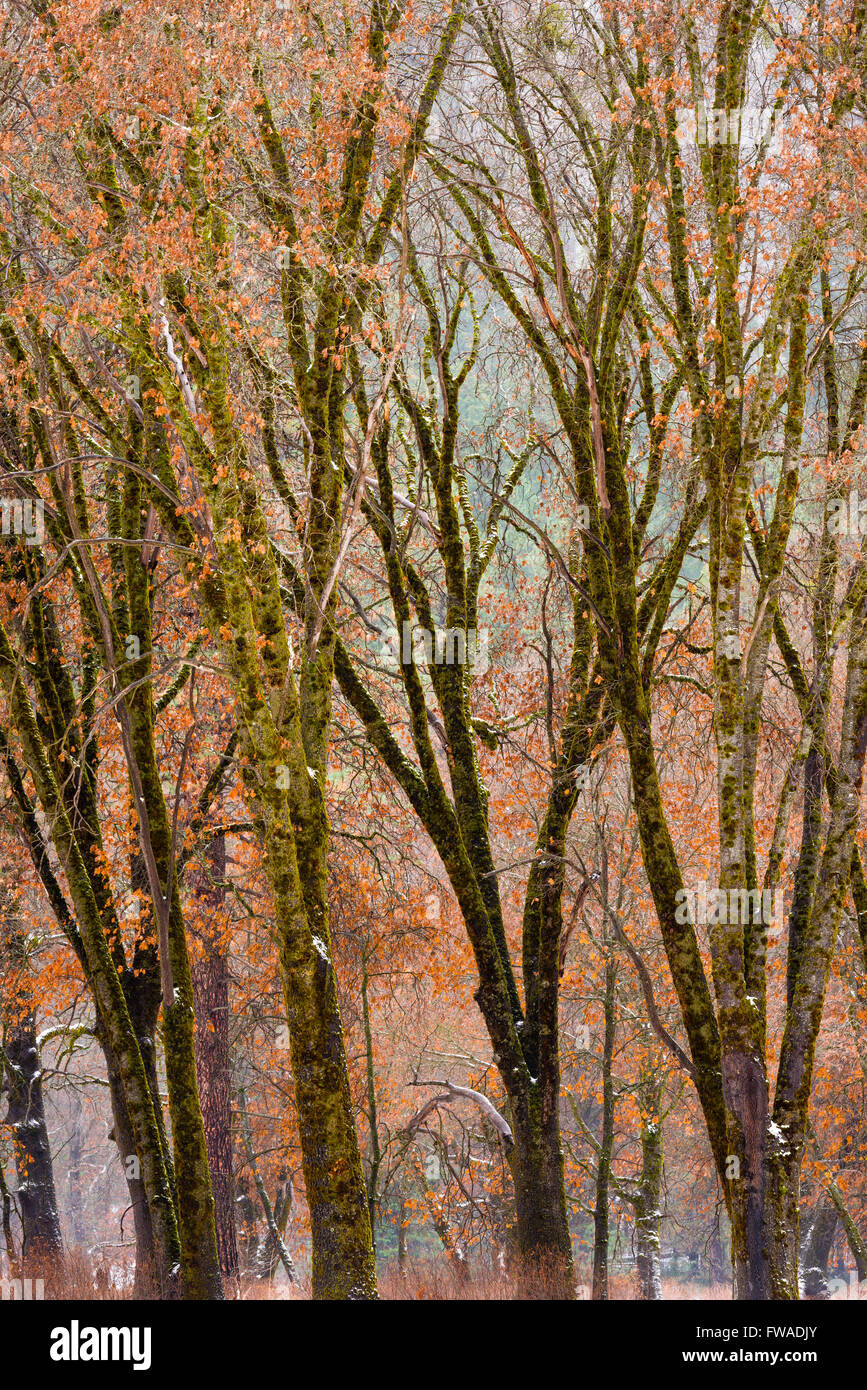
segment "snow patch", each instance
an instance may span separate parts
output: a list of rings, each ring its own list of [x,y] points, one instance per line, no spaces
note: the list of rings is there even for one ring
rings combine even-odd
[[[769,1121],[768,1128],[768,1133],[774,1141],[781,1153],[787,1152],[787,1139],[780,1127],[773,1121]]]

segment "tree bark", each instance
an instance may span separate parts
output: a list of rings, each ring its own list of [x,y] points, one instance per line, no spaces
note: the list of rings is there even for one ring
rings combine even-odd
[[[214,1214],[221,1271],[226,1278],[237,1278],[239,1267],[235,1205],[233,1149],[231,1116],[232,1072],[230,1045],[229,960],[218,933],[205,926],[206,955],[192,966],[196,1022],[196,1064],[214,1202]],[[207,869],[196,884],[195,898],[201,908],[219,910],[225,901],[226,848],[224,836],[218,836],[210,845],[206,861]]]
[[[616,967],[613,956],[609,953],[605,966],[604,999],[604,1032],[602,1066],[603,1105],[602,1110],[602,1130],[598,1149],[594,1217],[594,1247],[592,1289],[592,1300],[603,1301],[609,1298],[608,1268],[609,1230],[609,1193],[614,1136],[614,1118],[615,1112],[612,1067],[616,1035],[616,1010],[615,1005]]]
[[[164,1287],[148,1192],[141,1175],[142,1167],[136,1148],[134,1135],[128,1112],[121,1074],[103,1028],[98,1024],[97,1033],[105,1058],[113,1121],[112,1133],[123,1169],[128,1190],[136,1244],[134,1294],[139,1299],[159,1298]],[[165,1153],[155,1125],[155,1130],[160,1148],[160,1160],[165,1168]]]
[[[801,1253],[802,1278],[804,1294],[808,1297],[827,1299],[829,1295],[827,1279],[828,1262],[838,1223],[838,1217],[834,1205],[827,1195],[823,1194],[817,1204]]]
[[[663,1148],[663,1132],[658,1106],[643,1117],[641,1134],[642,1166],[637,1200],[635,1204],[639,1295],[644,1300],[661,1301],[660,1225],[662,1212]]]
[[[45,1115],[41,1067],[34,1013],[30,1012],[7,1028],[4,1043],[6,1062],[4,1077],[9,1107],[4,1121],[11,1126],[15,1147],[15,1158],[18,1180],[17,1199],[23,1227],[22,1258],[24,1270],[44,1269],[49,1262],[55,1270],[62,1254],[62,1241],[54,1180],[51,1150]]]
[[[765,1223],[768,1276],[766,1297],[798,1299],[799,1192],[800,1170],[808,1133],[808,1111],[815,1051],[843,902],[848,889],[867,751],[867,601],[862,599],[853,618],[850,633],[838,770],[831,798],[830,820],[811,915],[800,942],[799,965],[791,1009],[787,1013],[780,1054],[772,1122],[768,1129],[766,1166],[768,1197]]]
[[[96,1007],[117,1065],[132,1136],[151,1213],[157,1270],[161,1290],[170,1297],[175,1289],[180,1253],[176,1215],[151,1093],[142,1056],[131,1021],[116,961],[112,956],[94,886],[47,755],[29,697],[18,677],[19,663],[4,627],[0,624],[0,673],[28,766],[45,813],[53,827],[54,842],[67,879],[75,915],[75,935],[94,994]]]

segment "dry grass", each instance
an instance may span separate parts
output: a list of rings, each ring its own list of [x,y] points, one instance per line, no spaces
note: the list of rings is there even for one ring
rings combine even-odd
[[[84,1250],[74,1249],[65,1252],[62,1262],[54,1261],[43,1266],[29,1261],[23,1277],[43,1281],[45,1301],[67,1300],[84,1301],[123,1300],[132,1297],[135,1270],[131,1250],[128,1256],[122,1253],[118,1258],[93,1260]]]
[[[403,1279],[395,1266],[391,1266],[379,1280],[380,1295],[383,1300],[492,1301],[524,1301],[547,1300],[557,1296],[553,1281],[537,1271],[531,1279],[523,1281],[491,1271],[474,1272],[468,1282],[460,1281],[449,1265],[432,1262],[414,1265]],[[702,1286],[685,1284],[676,1280],[662,1280],[662,1297],[664,1301],[701,1300],[730,1300],[731,1295],[729,1285]],[[623,1275],[610,1278],[610,1298],[614,1301],[636,1301],[638,1297],[637,1283],[631,1275]],[[579,1296],[588,1299],[590,1295],[589,1275],[579,1275]]]
[[[559,1296],[556,1274],[538,1268],[524,1278],[491,1269],[477,1269],[462,1277],[445,1259],[416,1262],[402,1276],[396,1264],[389,1265],[379,1279],[380,1298],[385,1301],[547,1301]],[[43,1278],[46,1300],[102,1301],[135,1299],[132,1251],[93,1262],[82,1250],[67,1252],[62,1266],[27,1271],[29,1277]],[[307,1301],[311,1296],[309,1281],[299,1280],[291,1286],[283,1280],[273,1283],[245,1278],[226,1288],[226,1298],[248,1301]],[[704,1286],[663,1279],[662,1296],[665,1301],[731,1300],[729,1285]],[[612,1275],[610,1282],[610,1298],[615,1301],[637,1301],[637,1284],[631,1275]],[[579,1298],[589,1299],[589,1275],[579,1273]]]

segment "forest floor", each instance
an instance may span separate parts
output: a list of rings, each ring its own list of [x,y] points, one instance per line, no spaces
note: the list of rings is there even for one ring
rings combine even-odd
[[[472,1271],[468,1277],[462,1277],[446,1263],[431,1260],[411,1265],[403,1276],[395,1264],[389,1265],[379,1278],[380,1297],[386,1301],[412,1300],[449,1301],[511,1301],[549,1296],[544,1288],[521,1292],[515,1279],[490,1270]],[[63,1269],[46,1270],[43,1278],[45,1299],[102,1300],[133,1300],[132,1266],[121,1260],[94,1265],[79,1251],[67,1256]],[[274,1280],[241,1279],[234,1297],[243,1300],[310,1300],[309,1281],[299,1277],[292,1285],[282,1275]],[[662,1279],[662,1301],[731,1300],[731,1291],[727,1284],[712,1285],[675,1279]],[[610,1276],[610,1299],[620,1301],[638,1300],[637,1282],[630,1273]],[[579,1298],[590,1298],[589,1284],[582,1283],[579,1274]]]

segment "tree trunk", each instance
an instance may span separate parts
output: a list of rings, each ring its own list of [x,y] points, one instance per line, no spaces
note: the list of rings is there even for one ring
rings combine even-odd
[[[3,1163],[0,1159],[0,1213],[0,1228],[2,1228],[10,1277],[19,1278],[19,1270],[18,1257],[15,1247],[11,1221],[12,1201],[5,1174]],[[0,1059],[0,1067],[2,1067],[2,1059]]]
[[[559,1114],[553,1115],[551,1106],[544,1106],[542,1097],[531,1095],[513,1118],[514,1149],[509,1157],[515,1190],[516,1239],[522,1283],[529,1294],[538,1288],[540,1297],[573,1297],[571,1242],[566,1217],[564,1166],[560,1137]]]
[[[147,1190],[141,1175],[141,1162],[137,1153],[125,1098],[121,1075],[112,1051],[102,1029],[98,1024],[97,1031],[105,1058],[113,1119],[112,1133],[123,1168],[128,1190],[136,1243],[134,1297],[144,1299],[159,1298],[162,1283],[160,1266]],[[160,1145],[160,1162],[164,1164],[164,1153]],[[158,1132],[155,1127],[154,1134],[158,1141]]]
[[[727,1112],[731,1169],[726,1178],[729,1200],[734,1298],[748,1300],[768,1300],[771,1296],[771,1275],[768,1225],[785,1218],[783,1208],[788,1210],[791,1179],[785,1154],[775,1166],[769,1153],[768,1138],[769,1109],[766,1077],[762,1061],[745,1053],[723,1053],[723,1083]]]
[[[192,967],[196,1022],[196,1054],[197,1072],[214,1202],[214,1214],[221,1271],[226,1278],[237,1278],[239,1266],[236,1225],[231,1110],[232,1075],[229,1030],[229,961],[218,932],[210,933],[205,958]],[[212,841],[207,858],[211,884],[202,876],[196,887],[197,902],[218,909],[225,900],[226,849],[224,836]]]
[[[602,1069],[603,1099],[602,1130],[598,1155],[594,1219],[594,1250],[592,1284],[592,1300],[603,1301],[609,1298],[608,1268],[609,1226],[609,1190],[614,1134],[614,1098],[612,1066],[616,1034],[616,1015],[615,1002],[616,968],[613,957],[609,954],[605,967],[604,1006],[604,1035]]]
[[[408,1271],[407,1264],[408,1226],[409,1222],[407,1214],[408,1210],[406,1194],[402,1186],[398,1211],[397,1252],[397,1264],[398,1274],[401,1280],[406,1280]]]
[[[283,1233],[292,1203],[292,1191],[291,1182],[278,1192],[276,1213],[267,1193],[267,1189],[259,1171],[246,1109],[246,1093],[242,1087],[238,1093],[240,1125],[247,1160],[259,1198],[266,1224],[265,1240],[258,1242],[256,1254],[257,1276],[261,1279],[273,1280],[278,1262],[282,1263],[290,1284],[295,1282],[295,1270],[293,1261],[283,1239]]]
[[[140,655],[116,673],[121,688],[130,687],[119,710],[126,759],[139,821],[139,841],[143,859],[149,864],[148,881],[154,924],[159,930],[162,974],[163,1041],[174,1159],[177,1218],[181,1245],[181,1274],[184,1297],[196,1300],[223,1299],[206,1140],[196,1073],[193,985],[177,869],[174,829],[168,814],[155,742],[155,713],[152,684],[153,646],[150,575],[134,545],[122,552],[127,594],[129,628],[139,639]],[[147,514],[141,478],[127,471],[123,482],[122,529],[127,540],[140,539]],[[115,668],[109,630],[104,637],[107,661]],[[172,981],[172,992],[168,998],[166,980]],[[140,781],[140,805],[136,788]]]
[[[17,1198],[23,1226],[22,1269],[39,1269],[49,1260],[55,1267],[62,1253],[62,1240],[59,1221],[49,1138],[45,1116],[41,1064],[35,1026],[35,1016],[31,1011],[8,1029],[4,1044],[6,1056],[5,1080],[8,1096],[8,1112],[5,1118],[12,1130],[18,1179]]]
[[[65,873],[75,914],[74,937],[87,971],[99,1017],[116,1061],[130,1126],[150,1207],[160,1288],[169,1297],[174,1292],[180,1252],[176,1216],[164,1161],[151,1092],[118,972],[118,965],[112,954],[91,877],[43,744],[31,702],[18,677],[18,660],[4,628],[0,624],[0,676],[9,699],[10,710],[21,739],[24,756],[35,783],[40,803],[53,828],[54,844]]]
[[[823,1194],[818,1203],[802,1250],[801,1259],[803,1274],[803,1289],[805,1296],[812,1298],[827,1299],[829,1295],[827,1279],[827,1266],[838,1223],[838,1217],[834,1205],[828,1196]]]
[[[293,1191],[291,1181],[287,1181],[278,1187],[273,1207],[264,1207],[267,1227],[264,1241],[260,1243],[257,1253],[257,1259],[261,1278],[272,1282],[276,1275],[278,1267],[282,1265],[290,1284],[295,1284],[297,1275],[294,1264],[284,1238],[285,1229],[293,1205]],[[263,1189],[259,1188],[261,1201]]]
[[[772,1123],[768,1126],[768,1210],[765,1227],[770,1273],[770,1297],[798,1299],[799,1190],[800,1170],[808,1133],[808,1114],[814,1057],[843,902],[848,887],[862,790],[867,737],[867,602],[862,599],[853,617],[850,634],[838,769],[833,781],[829,824],[812,911],[799,940],[799,958],[791,1008],[787,1012],[780,1054]]]
[[[367,964],[366,945],[362,945],[362,971],[361,982],[362,1016],[365,1044],[365,1056],[370,1144],[367,1179],[367,1196],[369,1217],[374,1253],[376,1252],[376,1223],[378,1192],[378,1181],[382,1158],[379,1137],[372,1030],[369,1005],[369,982]]]
[[[228,1025],[228,959],[222,951],[214,949],[208,959],[197,964],[194,975],[197,1057],[197,1072],[214,1201],[214,1216],[221,1271],[228,1279],[237,1277],[239,1267],[235,1213],[234,1174],[231,1122],[231,1088]]]
[[[855,1259],[858,1279],[861,1284],[867,1279],[867,1243],[852,1218],[849,1212],[839,1188],[835,1181],[830,1181],[828,1188],[828,1195],[833,1205],[847,1239],[852,1254]]]
[[[377,1298],[376,1269],[363,1168],[353,1108],[329,926],[327,858],[328,828],[323,792],[304,764],[306,814],[294,824],[282,789],[279,764],[263,771],[269,785],[265,832],[266,864],[274,896],[279,935],[281,971],[288,1026],[306,1197],[310,1214],[312,1241],[312,1290],[314,1299],[364,1300]]]
[[[73,1114],[69,1153],[69,1211],[71,1227],[72,1245],[77,1248],[83,1247],[85,1242],[85,1233],[83,1223],[83,1201],[81,1168],[82,1150],[82,1128],[83,1108],[80,1097],[76,1096],[75,1110]]]
[[[649,1301],[661,1301],[660,1223],[661,1217],[663,1166],[663,1131],[657,1108],[644,1119],[641,1132],[642,1166],[636,1210],[637,1259],[640,1298]]]
[[[709,1247],[709,1262],[712,1285],[717,1285],[726,1282],[728,1273],[722,1241],[719,1228],[719,1213],[717,1213]]]

